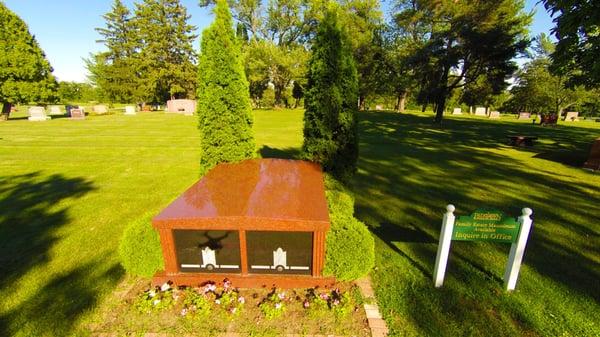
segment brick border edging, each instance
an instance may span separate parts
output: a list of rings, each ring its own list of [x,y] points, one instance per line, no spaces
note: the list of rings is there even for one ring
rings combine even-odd
[[[363,297],[366,302],[370,302],[375,304],[369,304],[365,303],[364,308],[367,318],[369,327],[371,330],[371,335],[374,337],[384,337],[388,335],[389,331],[385,322],[382,318],[379,310],[369,276],[367,276],[362,278],[355,281],[355,283],[359,288]]]

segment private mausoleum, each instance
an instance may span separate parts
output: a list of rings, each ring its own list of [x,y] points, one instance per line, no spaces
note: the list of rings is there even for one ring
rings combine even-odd
[[[165,270],[156,274],[153,282],[157,284],[170,281],[178,285],[196,285],[208,282],[219,282],[227,278],[239,287],[307,287],[322,286],[333,283],[335,279],[322,276],[325,250],[325,238],[330,225],[322,171],[319,165],[304,161],[276,159],[252,159],[236,163],[219,164],[175,200],[153,219],[153,225],[159,232],[165,265]]]

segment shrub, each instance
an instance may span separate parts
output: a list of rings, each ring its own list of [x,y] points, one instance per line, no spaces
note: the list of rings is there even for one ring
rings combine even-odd
[[[374,265],[374,240],[366,225],[353,217],[354,205],[353,197],[346,191],[336,190],[328,190],[326,193],[328,202],[331,225],[330,231],[328,232],[326,242],[326,259],[324,271],[324,275],[334,275],[338,280],[345,281],[354,280],[367,274],[371,270]],[[332,186],[328,183],[325,184]]]
[[[224,162],[236,162],[253,157],[255,152],[255,146],[252,128],[253,120],[249,92],[249,86],[245,74],[243,56],[233,30],[233,22],[226,0],[217,0],[215,10],[215,21],[202,33],[201,50],[198,69],[199,73],[197,95],[201,152],[200,165],[201,176],[218,164]]]
[[[148,277],[152,276],[155,272],[164,268],[163,260],[159,236],[152,226],[151,223],[152,214],[149,213],[132,222],[125,228],[119,247],[119,254],[121,263],[127,272],[133,275]]]
[[[308,66],[307,83],[304,99],[305,110],[304,119],[304,139],[302,150],[305,158],[321,164],[324,170],[333,174],[340,179],[347,180],[355,173],[358,156],[358,136],[356,119],[358,92],[358,79],[353,57],[347,35],[338,22],[335,12],[330,10],[326,12],[324,19],[319,23],[317,33],[312,46],[312,51]]]

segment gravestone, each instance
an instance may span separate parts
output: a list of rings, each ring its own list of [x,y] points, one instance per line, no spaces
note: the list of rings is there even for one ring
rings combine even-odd
[[[105,105],[94,105],[92,108],[92,112],[96,113],[97,114],[104,114],[108,113],[108,107]]]
[[[498,119],[500,118],[500,114],[499,111],[490,111],[489,118],[490,119]]]
[[[136,115],[136,111],[135,106],[126,106],[125,109],[125,115]]]
[[[49,107],[49,115],[61,115],[63,114],[59,106],[54,105]]]
[[[565,122],[578,121],[579,121],[578,116],[578,112],[569,111],[571,112],[567,112],[564,119]]]
[[[531,113],[527,112],[519,112],[518,119],[519,120],[527,120],[531,118]]]
[[[584,164],[584,168],[595,170],[600,170],[600,138],[597,138],[592,145],[588,159]]]
[[[540,125],[545,126],[557,126],[558,114],[554,113],[542,113],[540,116]]]
[[[461,108],[454,108],[452,112],[452,115],[461,115],[462,113],[462,112]]]
[[[484,107],[476,107],[475,111],[475,115],[478,116],[486,116],[486,108]]]
[[[76,105],[67,105],[65,106],[66,114],[66,115],[70,117],[71,113],[71,111],[72,109],[76,109],[80,107]]]
[[[28,109],[28,111],[29,115],[28,120],[33,121],[44,121],[49,120],[52,118],[48,116],[46,116],[45,108],[40,106],[33,106]]]
[[[181,113],[187,115],[193,115],[196,110],[196,100],[182,99],[171,100],[167,101],[167,107],[166,112],[175,113]]]
[[[376,105],[375,108],[375,110],[379,111],[383,110],[383,106],[381,105]]]
[[[83,108],[73,108],[71,109],[70,110],[70,118],[74,120],[81,120],[85,119],[85,115],[84,110]]]

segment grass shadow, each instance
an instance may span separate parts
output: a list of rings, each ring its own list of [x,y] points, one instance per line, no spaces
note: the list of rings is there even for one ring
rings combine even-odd
[[[107,265],[102,264],[104,259],[100,258],[71,270],[59,274],[50,279],[43,288],[39,289],[25,301],[0,317],[0,335],[5,336],[21,335],[26,336],[42,335],[47,336],[65,336],[74,334],[74,328],[80,316],[93,308],[97,304],[100,294],[96,287],[90,287],[90,284],[110,283],[115,284],[124,276],[124,271],[119,264]]]
[[[372,232],[384,243],[390,257],[418,270],[412,277],[424,278],[425,288],[430,288],[432,273],[442,216],[446,204],[453,203],[457,208],[457,215],[467,214],[482,206],[499,209],[514,216],[519,215],[522,207],[532,207],[534,211],[534,225],[526,252],[524,264],[544,279],[549,279],[578,297],[598,302],[600,269],[593,256],[600,256],[600,232],[590,225],[600,223],[600,213],[596,211],[600,200],[594,175],[583,170],[573,171],[596,135],[597,130],[561,125],[551,129],[529,124],[470,118],[448,118],[442,127],[432,124],[430,117],[382,112],[370,113],[360,113],[361,155],[353,185],[356,196],[356,216],[372,227]],[[470,309],[476,312],[487,303],[498,306],[492,309],[501,317],[487,317],[475,323],[472,332],[482,332],[490,325],[489,333],[499,335],[535,330],[538,323],[528,321],[533,306],[547,304],[536,300],[532,306],[512,303],[506,307],[488,293],[502,288],[501,278],[509,249],[507,245],[487,243],[453,244],[448,277],[452,281],[455,299],[430,290],[425,294],[397,292],[392,295],[404,299],[414,296],[413,301],[435,309],[422,317],[407,310],[408,315],[418,325],[429,323],[437,329],[423,328],[423,334],[435,335],[444,331],[444,327],[464,323]],[[524,134],[538,137],[540,141],[530,148],[511,147],[506,145],[509,134]],[[472,307],[451,311],[438,304],[445,301],[468,301]],[[535,277],[521,276],[520,288],[539,286]],[[381,267],[374,274],[374,279],[391,277]],[[534,289],[535,296],[541,299],[548,290]],[[505,330],[499,322],[503,320],[517,328]],[[378,296],[387,300],[386,290],[378,290]],[[471,296],[481,297],[481,303],[470,301]],[[565,166],[548,165],[542,161],[557,162]],[[397,287],[380,283],[376,288]],[[384,304],[384,310],[397,310]],[[535,158],[536,167],[529,158]]]
[[[32,268],[49,261],[48,251],[57,239],[55,231],[68,222],[68,209],[56,207],[63,199],[78,198],[95,189],[93,183],[82,178],[69,178],[57,174],[42,178],[40,171],[27,174],[0,177],[0,230],[0,287],[4,287],[15,282]]]
[[[296,148],[287,148],[281,149],[277,148],[273,148],[263,144],[262,148],[260,148],[259,153],[262,158],[268,158],[291,159],[298,159],[300,155],[300,149]]]

